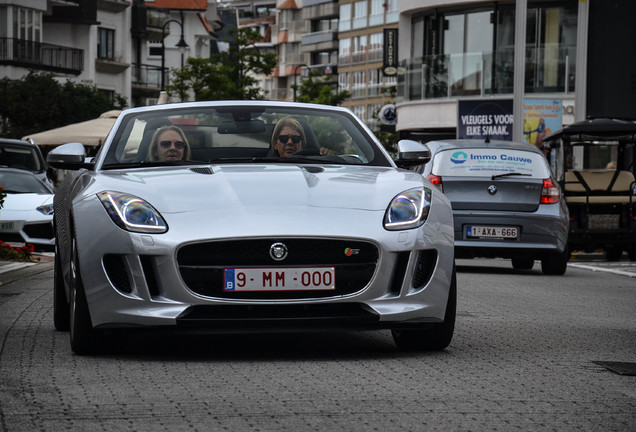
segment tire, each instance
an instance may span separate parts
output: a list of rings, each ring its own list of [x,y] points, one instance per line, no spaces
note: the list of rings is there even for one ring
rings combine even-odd
[[[570,258],[570,251],[567,246],[566,249],[560,254],[553,254],[541,260],[541,266],[542,272],[546,275],[564,275],[567,269],[567,264]]]
[[[392,329],[392,335],[395,343],[398,348],[402,350],[415,351],[439,351],[445,349],[450,343],[453,337],[456,315],[457,293],[455,268],[453,266],[453,271],[445,313],[444,323],[429,325],[425,328],[419,329]]]
[[[70,340],[71,348],[77,355],[94,354],[99,343],[97,333],[93,328],[79,269],[79,262],[76,241],[73,237],[71,249],[70,302],[70,329]]]
[[[64,285],[64,280],[62,272],[61,258],[58,253],[57,240],[56,241],[54,260],[54,279],[53,283],[54,299],[54,308],[53,312],[54,318],[54,326],[57,331],[69,331],[70,323],[70,309]]]
[[[633,248],[629,248],[627,252],[628,252],[628,256],[630,261],[636,261],[636,247],[631,247]]]
[[[530,258],[512,258],[511,260],[513,269],[518,270],[530,270],[533,268],[534,264],[534,260]]]
[[[620,261],[623,252],[622,248],[618,247],[609,247],[605,249],[605,254],[606,260],[611,262]]]

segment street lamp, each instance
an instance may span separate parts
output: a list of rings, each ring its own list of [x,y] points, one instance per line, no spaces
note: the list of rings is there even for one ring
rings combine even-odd
[[[294,76],[293,101],[296,102],[297,85],[297,81],[298,69],[302,67],[307,67],[307,65],[305,64],[299,64],[294,67]]]
[[[183,55],[188,47],[190,46],[185,42],[183,32],[183,23],[175,19],[170,19],[163,24],[162,31],[162,43],[161,66],[161,91],[163,91],[165,86],[165,43],[164,45],[166,35],[165,34],[166,27],[170,22],[174,22],[180,25],[181,30],[181,34],[180,39],[176,45],[176,46],[181,54],[181,67],[183,67]]]

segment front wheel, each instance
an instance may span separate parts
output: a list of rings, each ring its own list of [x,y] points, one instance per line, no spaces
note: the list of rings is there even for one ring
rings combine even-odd
[[[69,331],[70,322],[70,317],[69,304],[65,290],[64,283],[64,279],[62,273],[61,259],[57,245],[57,241],[56,239],[54,262],[54,279],[53,283],[54,299],[54,307],[53,312],[55,329],[59,331]]]
[[[618,247],[609,247],[605,249],[605,254],[606,260],[611,262],[620,261],[623,252],[622,248]]]
[[[70,301],[70,340],[72,351],[79,355],[91,354],[95,352],[98,345],[97,332],[93,329],[85,293],[79,269],[79,261],[76,241],[73,237],[71,247]]]
[[[453,335],[456,316],[457,293],[455,268],[454,266],[449,291],[449,295],[445,312],[444,322],[439,324],[434,324],[426,328],[420,329],[396,329],[392,330],[392,335],[395,343],[399,349],[407,350],[435,351],[444,349],[450,344]]]

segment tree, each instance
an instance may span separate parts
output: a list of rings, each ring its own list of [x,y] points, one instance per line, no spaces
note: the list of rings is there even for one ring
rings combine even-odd
[[[347,91],[339,92],[337,90],[338,83],[333,80],[333,75],[326,75],[318,70],[312,70],[309,74],[308,78],[302,79],[300,85],[293,84],[292,88],[297,94],[295,100],[301,102],[321,104],[336,106],[351,97],[351,93]]]
[[[264,95],[257,85],[256,75],[270,75],[277,63],[277,56],[272,53],[262,53],[254,44],[262,40],[262,36],[255,30],[248,28],[240,28],[229,32],[234,36],[234,41],[227,52],[221,52],[213,55],[209,58],[188,58],[183,68],[172,70],[172,83],[165,88],[170,95],[176,94],[183,101],[188,100],[190,91],[194,96],[195,101],[206,100],[240,100],[263,99]]]
[[[111,101],[106,95],[89,82],[76,83],[68,81],[62,84],[55,80],[52,74],[31,72],[19,80],[12,80],[7,77],[0,80],[0,135],[12,138],[19,138],[23,136],[66,125],[96,118],[104,112],[114,109],[123,109],[126,105],[126,99],[120,95],[115,95],[115,101]]]

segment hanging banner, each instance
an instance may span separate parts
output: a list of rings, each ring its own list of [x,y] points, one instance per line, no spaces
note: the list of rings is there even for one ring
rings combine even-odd
[[[457,138],[462,139],[482,139],[501,140],[512,141],[513,110],[513,103],[512,99],[491,100],[458,100],[458,109]]]
[[[398,60],[398,29],[385,29],[383,34],[384,40],[383,65],[382,70],[384,76],[397,76]]]

